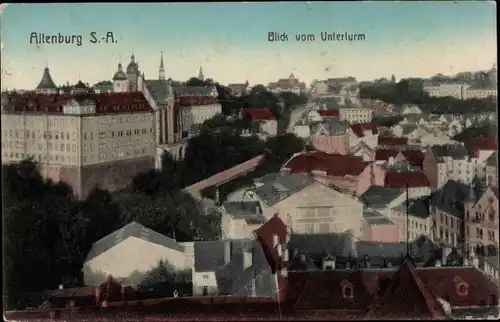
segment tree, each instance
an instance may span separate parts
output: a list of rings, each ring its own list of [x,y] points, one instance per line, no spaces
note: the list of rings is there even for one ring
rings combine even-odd
[[[192,294],[192,275],[190,270],[186,270],[180,271],[175,269],[173,265],[160,259],[157,266],[149,271],[146,275],[146,277],[142,283],[138,287],[140,291],[146,291],[154,296],[163,297],[168,297],[173,296],[176,291],[179,296]]]
[[[207,86],[207,84],[206,82],[195,77],[191,77],[185,84],[185,86],[190,87],[200,87]]]
[[[379,117],[374,117],[371,122],[373,124],[377,126],[378,127],[385,127],[390,128],[400,123],[404,118],[402,115],[395,115],[397,116]]]

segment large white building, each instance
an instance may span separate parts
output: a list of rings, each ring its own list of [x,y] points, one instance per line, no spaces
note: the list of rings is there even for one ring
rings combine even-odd
[[[136,287],[146,280],[149,272],[157,267],[160,261],[168,263],[173,269],[190,273],[194,262],[194,247],[192,242],[183,244],[149,229],[135,222],[131,222],[127,225],[94,243],[84,262],[83,272],[85,284],[96,286],[102,283],[111,275],[126,286]]]
[[[308,174],[300,173],[269,175],[255,181],[256,188],[242,191],[230,197],[232,201],[259,201],[264,218],[269,219],[275,214],[279,214],[280,219],[297,234],[319,234],[352,231],[354,236],[360,237],[362,232],[362,224],[363,206],[361,202],[350,195],[345,195],[334,189],[320,183],[311,178]]]

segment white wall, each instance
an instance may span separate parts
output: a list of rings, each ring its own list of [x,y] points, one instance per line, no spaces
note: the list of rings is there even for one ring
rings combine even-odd
[[[105,252],[85,263],[83,269],[85,285],[99,285],[105,281],[108,275],[111,275],[119,280],[124,279],[124,285],[137,286],[151,269],[155,268],[160,260],[166,261],[179,270],[191,269],[192,265],[192,261],[183,253],[134,237],[129,237]],[[129,278],[132,273],[138,274],[133,279]]]

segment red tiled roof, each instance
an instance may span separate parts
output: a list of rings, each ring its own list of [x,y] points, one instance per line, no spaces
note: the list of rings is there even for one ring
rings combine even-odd
[[[407,184],[409,188],[427,187],[431,186],[427,177],[423,172],[417,171],[407,171],[405,172],[386,172],[384,182],[384,186],[388,188],[405,188]]]
[[[300,154],[292,158],[286,163],[285,168],[290,170],[292,173],[301,172],[309,173],[314,170],[319,171],[325,171],[330,176],[338,176],[343,177],[348,175],[353,176],[357,176],[365,169],[369,162],[363,161],[362,157],[349,155],[331,154],[327,154],[323,152],[315,151]]]
[[[288,288],[286,297],[288,302],[293,303],[294,309],[299,310],[312,310],[341,308],[344,309],[362,309],[367,307],[372,301],[373,297],[377,295],[381,286],[380,281],[389,281],[395,271],[357,270],[333,270],[329,271],[290,271],[288,274]],[[351,286],[353,291],[353,298],[344,298],[342,288],[344,284]]]
[[[379,136],[378,139],[378,145],[381,146],[401,145],[407,145],[408,141],[408,139],[407,138],[403,138],[384,136]]]
[[[334,109],[329,109],[331,110],[319,110],[317,111],[320,116],[323,117],[338,117],[339,115],[339,111]]]
[[[377,149],[375,152],[375,160],[378,161],[388,161],[390,157],[396,157],[398,153],[398,150],[394,149]]]
[[[368,318],[403,319],[423,319],[446,319],[446,315],[441,305],[429,290],[417,272],[411,260],[406,259],[393,277],[391,282],[381,297],[372,304],[367,315]]]
[[[63,298],[84,297],[91,297],[95,296],[95,288],[90,286],[87,286],[83,287],[79,287],[62,289],[52,290],[48,292],[51,297]]]
[[[479,270],[473,267],[442,267],[438,268],[418,269],[418,273],[429,289],[436,297],[440,297],[448,302],[453,306],[481,306],[488,305],[490,298],[493,294],[498,300],[499,292],[498,284],[488,278]],[[467,285],[467,294],[458,294],[458,285],[463,282]]]
[[[401,152],[410,165],[414,166],[418,166],[422,167],[423,165],[424,158],[424,154],[422,151],[418,150],[412,150],[408,149],[406,150],[402,150]]]
[[[217,103],[217,99],[215,97],[209,96],[183,96],[178,98],[178,103],[179,101],[180,106],[199,106],[215,104]]]
[[[276,213],[272,218],[271,218],[254,232],[262,246],[264,252],[273,273],[282,268],[283,264],[282,260],[276,248],[273,244],[274,240],[274,235],[278,235],[278,241],[281,245],[287,243],[288,236],[287,227],[279,217]]]
[[[471,153],[475,153],[482,150],[498,150],[498,141],[496,137],[483,137],[472,141],[471,146]]]
[[[243,108],[241,112],[243,118],[248,118],[252,120],[274,120],[275,118],[274,114],[267,108]]]
[[[372,134],[376,134],[378,133],[378,129],[376,125],[369,123],[363,123],[359,124],[352,124],[351,127],[352,131],[359,137],[364,137],[365,134],[363,133],[366,131],[371,131]]]
[[[152,109],[142,93],[140,92],[127,92],[125,93],[111,93],[89,94],[43,94],[31,93],[17,94],[15,93],[8,95],[6,105],[3,111],[25,112],[50,113],[63,113],[63,105],[72,100],[82,103],[89,101],[93,102],[96,106],[96,114],[103,114],[132,113],[137,112],[152,111]]]

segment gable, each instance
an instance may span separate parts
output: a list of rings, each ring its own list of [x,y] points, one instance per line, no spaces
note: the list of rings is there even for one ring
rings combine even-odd
[[[343,194],[318,182],[314,182],[314,183],[283,201],[289,205],[293,205],[296,207],[319,207],[324,206],[335,207],[350,206],[358,204],[361,205],[359,201]]]

